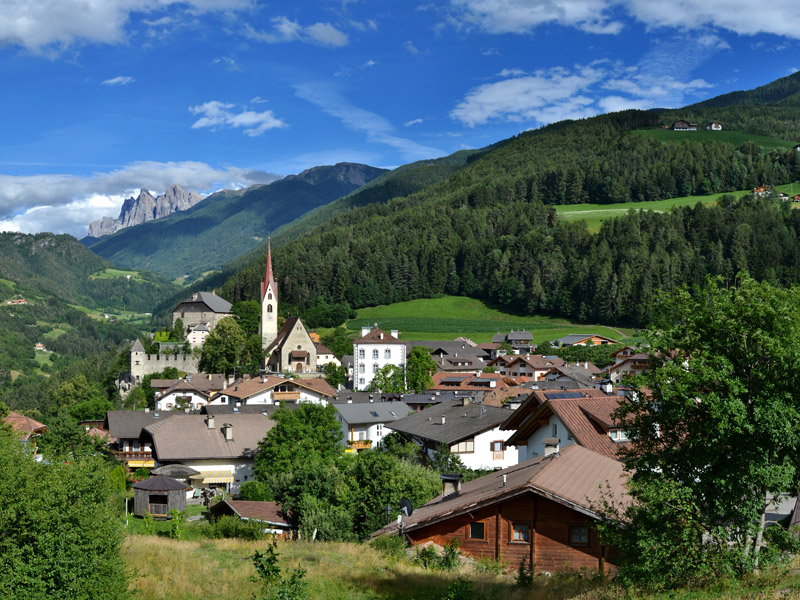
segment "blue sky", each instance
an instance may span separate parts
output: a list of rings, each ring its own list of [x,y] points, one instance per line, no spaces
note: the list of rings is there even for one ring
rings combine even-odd
[[[122,201],[143,187],[158,195],[173,182],[202,193],[265,182],[318,165],[349,161],[388,168],[486,145],[550,122],[630,108],[676,107],[735,90],[757,87],[800,69],[800,12],[795,1],[702,0],[452,0],[411,2],[358,0],[275,2],[243,0],[0,0],[0,132],[0,230],[67,232],[82,238],[89,222],[104,215],[117,216]]]

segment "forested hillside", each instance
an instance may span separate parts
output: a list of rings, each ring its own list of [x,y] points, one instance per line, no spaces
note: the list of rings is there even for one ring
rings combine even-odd
[[[259,245],[275,229],[314,209],[349,193],[383,173],[383,169],[347,163],[334,166],[317,167],[266,185],[255,186],[242,190],[217,192],[188,210],[122,230],[112,235],[104,237],[89,246],[95,252],[121,267],[152,270],[171,278],[187,275],[191,281],[208,271],[218,269]]]
[[[737,147],[720,142],[664,144],[648,136],[631,135],[631,130],[659,126],[664,115],[654,112],[629,111],[576,122],[565,122],[521,135],[488,152],[445,180],[404,198],[352,209],[294,241],[274,250],[273,258],[281,285],[282,302],[295,305],[298,311],[322,299],[328,303],[346,302],[355,308],[447,293],[479,297],[513,310],[553,314],[580,320],[635,325],[647,323],[650,300],[656,291],[699,280],[708,272],[732,276],[738,268],[749,268],[754,276],[785,283],[798,279],[793,253],[797,219],[785,206],[753,199],[709,209],[686,209],[670,214],[634,214],[606,223],[597,235],[591,235],[582,224],[561,223],[548,205],[645,201],[688,195],[719,193],[800,178],[800,158],[794,150],[768,151],[749,141]],[[253,297],[264,268],[262,256],[227,280],[221,292],[232,300]],[[768,122],[770,127],[784,135],[796,121],[776,119]]]

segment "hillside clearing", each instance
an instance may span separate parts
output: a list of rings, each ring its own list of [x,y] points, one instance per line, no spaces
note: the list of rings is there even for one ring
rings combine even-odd
[[[138,282],[144,282],[145,280],[141,276],[138,271],[123,270],[114,268],[108,268],[104,270],[94,273],[90,277],[90,279],[110,279],[126,277]]]
[[[490,307],[481,300],[455,296],[444,296],[431,299],[421,299],[381,306],[364,308],[357,311],[357,317],[347,322],[346,328],[358,332],[362,326],[376,324],[387,332],[394,329],[400,330],[400,338],[404,340],[449,340],[460,336],[467,337],[477,343],[490,342],[493,335],[499,332],[523,329],[531,332],[535,343],[551,340],[572,333],[595,333],[620,340],[634,335],[634,331],[597,325],[574,324],[563,319],[533,315],[515,315]]]
[[[713,142],[726,143],[738,146],[746,142],[753,142],[768,150],[776,149],[783,150],[790,149],[797,143],[777,138],[757,135],[739,131],[726,130],[720,131],[709,131],[701,128],[696,131],[674,131],[670,129],[645,129],[632,131],[632,135],[649,136],[663,143],[680,143],[686,141],[702,143]]]

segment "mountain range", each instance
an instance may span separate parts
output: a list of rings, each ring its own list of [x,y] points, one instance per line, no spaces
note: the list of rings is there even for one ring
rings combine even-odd
[[[130,197],[124,201],[117,219],[105,217],[90,224],[88,230],[88,238],[98,238],[112,234],[121,229],[137,225],[181,211],[185,211],[203,200],[203,196],[193,191],[188,191],[177,185],[172,185],[164,193],[154,198],[147,189],[142,189],[136,198]]]
[[[98,239],[84,238],[83,243],[93,251],[123,268],[153,270],[171,278],[185,276],[192,280],[209,271],[216,270],[258,246],[277,228],[362,186],[382,174],[386,170],[353,163],[340,163],[336,165],[316,167],[265,185],[259,185],[239,190],[226,190],[212,194],[188,209],[124,229]]]

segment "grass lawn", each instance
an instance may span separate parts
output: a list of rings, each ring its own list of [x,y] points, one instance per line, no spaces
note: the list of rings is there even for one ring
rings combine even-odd
[[[53,352],[47,351],[36,351],[34,357],[35,361],[40,367],[45,364],[50,364],[50,358]]]
[[[727,143],[738,146],[747,141],[755,142],[767,150],[777,149],[781,150],[793,148],[797,142],[784,140],[777,138],[755,135],[739,131],[709,131],[702,129],[695,131],[675,131],[661,128],[657,129],[635,130],[631,132],[633,135],[648,136],[664,143],[680,143],[684,141],[701,142],[716,142]]]
[[[656,595],[624,590],[606,581],[572,575],[535,578],[533,586],[523,589],[516,587],[512,575],[496,575],[477,564],[464,564],[455,572],[425,570],[415,565],[406,557],[392,558],[366,544],[299,542],[278,542],[279,564],[283,572],[298,567],[306,570],[305,580],[308,584],[308,598],[315,600],[442,600],[450,584],[459,576],[471,582],[474,600],[565,600],[572,597],[587,600],[637,599],[644,600],[714,600],[796,598],[800,590],[800,578],[796,563],[790,568],[767,569],[760,575],[747,577],[739,581],[721,581],[708,588],[697,590],[677,590]],[[267,543],[232,540],[214,540],[178,541],[159,536],[134,535],[126,538],[123,554],[131,572],[131,591],[138,600],[246,600],[259,596],[259,584],[253,580],[255,573],[251,558],[256,550],[263,550]]]
[[[346,324],[348,329],[359,332],[362,326],[375,323],[383,330],[399,329],[402,340],[451,340],[459,336],[465,336],[477,343],[489,342],[494,334],[520,328],[532,332],[535,344],[573,333],[595,333],[620,340],[634,336],[633,330],[613,328],[599,325],[576,325],[562,319],[532,315],[514,315],[491,307],[479,300],[464,297],[444,296],[439,298],[416,300],[375,307],[364,308],[357,311],[357,317]]]
[[[138,271],[134,271],[122,270],[114,268],[109,268],[90,275],[90,279],[111,279],[123,277],[130,275],[132,280],[140,282],[146,281],[140,276]]]

